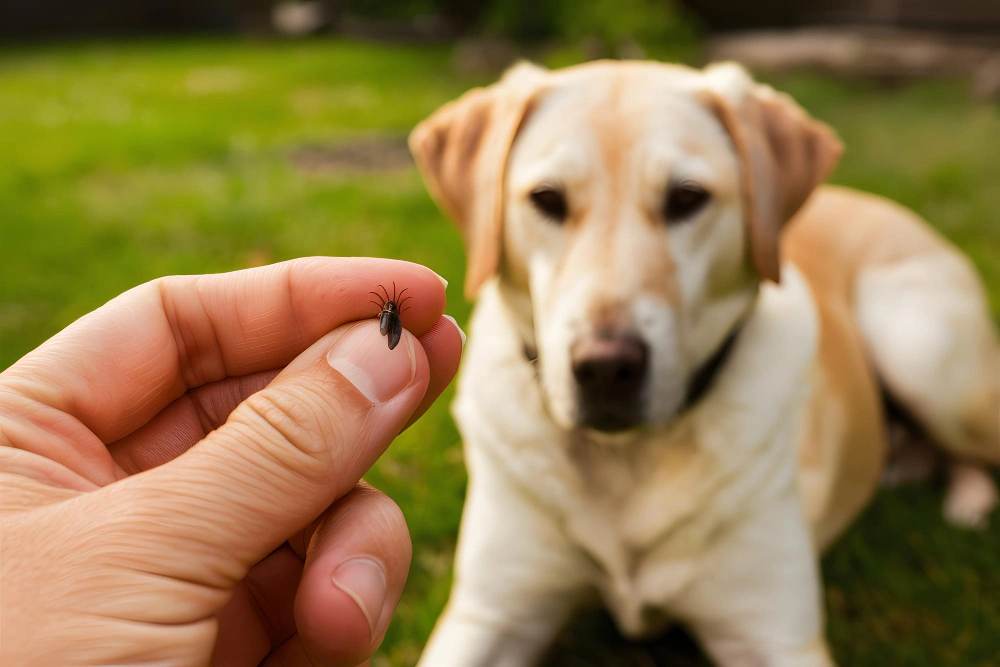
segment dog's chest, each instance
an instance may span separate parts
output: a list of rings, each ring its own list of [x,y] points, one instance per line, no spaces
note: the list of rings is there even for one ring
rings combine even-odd
[[[603,522],[602,541],[612,541],[625,552],[635,554],[647,552],[680,524],[691,518],[705,490],[704,483],[709,472],[705,455],[684,437],[667,439],[663,437],[639,444],[632,444],[626,449],[605,446],[572,437],[566,447],[567,460],[574,473],[575,502],[592,506],[591,515],[595,522]]]
[[[709,495],[714,475],[707,460],[692,444],[678,440],[673,442],[651,442],[645,447],[633,447],[626,457],[623,452],[584,442],[572,442],[567,450],[570,463],[578,476],[577,510],[568,516],[566,528],[574,542],[588,554],[595,567],[595,582],[625,631],[638,635],[655,629],[663,618],[660,610],[691,578],[696,562],[712,532],[714,523]]]
[[[592,444],[581,451],[579,443],[567,450],[578,480],[574,509],[566,515],[565,527],[572,541],[589,556],[594,566],[594,582],[623,633],[635,638],[659,631],[690,589],[705,575],[706,564],[727,551],[719,546],[737,526],[752,520],[779,498],[792,503],[797,502],[793,445],[799,431],[799,419],[790,413],[777,421],[755,448],[735,437],[738,428],[715,430],[719,437],[728,439],[732,447],[722,448],[705,436],[708,429],[702,423],[700,439],[695,439],[681,426],[669,440],[658,438],[626,451],[605,450]]]

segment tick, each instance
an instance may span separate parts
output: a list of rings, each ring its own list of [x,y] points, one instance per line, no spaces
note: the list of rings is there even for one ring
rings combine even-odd
[[[380,334],[388,337],[388,348],[392,351],[397,345],[402,335],[402,327],[400,316],[408,308],[402,309],[403,304],[412,297],[401,298],[408,288],[404,288],[397,296],[395,283],[393,281],[393,294],[391,298],[383,285],[378,285],[385,294],[385,299],[375,291],[369,292],[378,298],[379,302],[372,301],[372,303],[380,308],[379,316],[380,322]]]

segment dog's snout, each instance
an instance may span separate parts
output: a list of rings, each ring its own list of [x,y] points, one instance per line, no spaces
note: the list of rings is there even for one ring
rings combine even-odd
[[[641,407],[638,400],[646,379],[648,362],[648,346],[638,337],[626,335],[611,336],[591,336],[580,339],[571,350],[572,369],[579,391],[582,422],[586,425],[601,430],[620,430],[633,426],[641,416]]]

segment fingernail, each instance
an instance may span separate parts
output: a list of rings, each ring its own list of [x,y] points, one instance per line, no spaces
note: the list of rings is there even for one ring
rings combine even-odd
[[[449,283],[448,282],[445,278],[435,272],[435,274],[444,287],[445,288],[447,288]]]
[[[367,620],[371,633],[372,642],[378,637],[376,625],[380,622],[386,591],[387,581],[384,569],[375,559],[365,556],[358,556],[343,562],[333,571],[332,582],[354,600]]]
[[[458,331],[460,335],[463,349],[464,349],[467,338],[466,334],[463,330],[458,324],[454,317],[446,314],[442,316],[452,322]]]
[[[387,338],[380,334],[377,320],[371,320],[354,325],[334,342],[327,355],[328,364],[339,372],[370,400],[376,403],[389,401],[412,384],[415,376],[416,364],[412,335],[404,329],[400,342],[394,350],[389,350]]]

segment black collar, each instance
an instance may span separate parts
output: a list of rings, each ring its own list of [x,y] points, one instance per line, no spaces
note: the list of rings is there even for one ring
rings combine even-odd
[[[715,378],[728,359],[734,346],[736,340],[742,328],[743,323],[739,322],[728,335],[720,346],[697,370],[689,380],[684,403],[682,404],[681,411],[687,410],[700,400],[711,386]]]
[[[689,380],[685,398],[680,411],[687,410],[700,400],[712,385],[713,381],[728,359],[743,325],[742,321],[736,325],[716,351],[699,367]],[[534,364],[537,359],[537,353],[535,349],[524,344],[523,351],[527,360]]]

